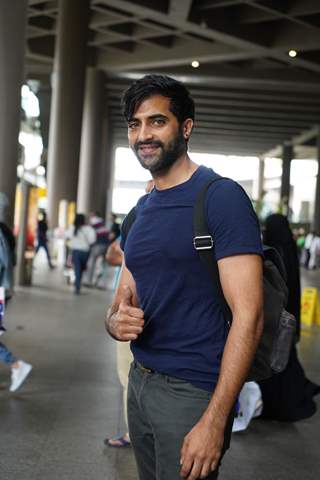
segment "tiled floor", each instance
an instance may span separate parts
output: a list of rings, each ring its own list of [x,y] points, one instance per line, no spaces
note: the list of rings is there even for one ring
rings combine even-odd
[[[5,480],[132,480],[137,479],[133,456],[130,449],[114,450],[104,447],[102,438],[123,430],[121,389],[116,375],[115,354],[115,344],[105,333],[103,324],[105,309],[110,299],[110,293],[93,290],[85,290],[83,295],[76,297],[66,284],[60,271],[47,271],[46,266],[37,260],[33,287],[19,289],[7,312],[7,324],[9,331],[2,339],[18,356],[32,362],[34,369],[25,385],[15,394],[8,393],[9,371],[4,365],[0,364],[0,479]],[[227,480],[314,480],[320,477],[320,411],[313,418],[294,424],[254,421],[246,432],[233,435],[232,448],[224,462],[221,478]],[[315,328],[304,332],[300,351],[307,371],[311,378],[320,382],[320,330]],[[303,275],[307,285],[320,284],[320,272]]]

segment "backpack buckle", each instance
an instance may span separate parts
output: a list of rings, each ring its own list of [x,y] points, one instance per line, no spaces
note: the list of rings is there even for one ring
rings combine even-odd
[[[206,235],[202,236],[198,236],[194,237],[193,242],[194,248],[197,250],[211,250],[213,247],[213,239],[211,235]]]

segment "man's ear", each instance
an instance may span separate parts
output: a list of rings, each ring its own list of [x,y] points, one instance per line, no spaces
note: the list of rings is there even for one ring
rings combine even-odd
[[[190,138],[193,128],[193,121],[190,117],[183,122],[183,135],[185,139],[186,140],[188,140]]]

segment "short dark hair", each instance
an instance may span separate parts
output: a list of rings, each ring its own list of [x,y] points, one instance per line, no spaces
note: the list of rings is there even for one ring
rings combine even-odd
[[[188,89],[180,82],[170,77],[163,75],[153,74],[155,75],[147,75],[136,81],[124,92],[122,99],[123,114],[127,122],[133,117],[134,113],[144,100],[154,95],[160,95],[170,99],[170,110],[176,117],[180,125],[181,125],[183,121],[190,118],[194,121],[195,111],[194,102]]]

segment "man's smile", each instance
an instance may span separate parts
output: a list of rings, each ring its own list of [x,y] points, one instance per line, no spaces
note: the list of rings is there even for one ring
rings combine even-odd
[[[139,147],[139,151],[144,155],[148,155],[154,153],[159,147],[160,146],[152,145],[143,145]]]

